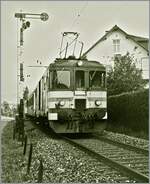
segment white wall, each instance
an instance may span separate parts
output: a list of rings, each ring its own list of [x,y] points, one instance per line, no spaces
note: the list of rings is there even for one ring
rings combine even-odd
[[[129,38],[125,38],[127,37],[121,32],[119,31],[115,31],[107,35],[107,39],[102,41],[87,54],[87,58],[93,60],[99,61],[105,65],[108,66],[112,66],[113,68],[113,59],[115,52],[114,54],[113,47],[113,40],[115,39],[119,39],[120,41],[120,51],[118,54],[124,55],[128,52],[132,55],[137,67],[141,69],[142,66],[143,72],[143,78],[145,79],[149,79],[149,63],[148,52],[143,48]],[[134,48],[137,47],[137,49]]]

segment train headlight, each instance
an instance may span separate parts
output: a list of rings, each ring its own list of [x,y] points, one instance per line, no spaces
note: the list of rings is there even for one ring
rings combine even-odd
[[[83,62],[82,61],[78,61],[77,64],[78,66],[82,66],[83,64]]]
[[[101,101],[97,100],[95,102],[96,106],[100,106],[101,105]]]
[[[66,105],[65,104],[65,101],[59,101],[59,105],[62,106]]]

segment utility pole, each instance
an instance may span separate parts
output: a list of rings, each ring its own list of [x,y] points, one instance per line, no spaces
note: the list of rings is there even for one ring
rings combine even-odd
[[[21,94],[20,86],[19,83],[21,83],[23,89],[24,76],[23,73],[24,68],[23,63],[23,49],[24,39],[23,34],[26,29],[30,27],[30,22],[25,20],[28,19],[39,19],[43,21],[47,21],[49,17],[47,13],[36,14],[30,13],[25,13],[19,12],[21,13],[15,13],[15,18],[17,18],[17,103],[18,105],[22,100],[23,102],[23,94]],[[20,26],[18,26],[18,20],[20,20]],[[20,34],[18,34],[19,31]],[[20,72],[18,72],[19,69]],[[20,77],[20,81],[19,79]]]

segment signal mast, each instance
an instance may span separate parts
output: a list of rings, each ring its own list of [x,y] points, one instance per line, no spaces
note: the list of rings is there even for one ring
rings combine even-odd
[[[17,34],[17,104],[19,105],[20,102],[20,105],[23,104],[23,91],[22,93],[20,88],[19,82],[21,85],[23,90],[24,75],[23,74],[23,43],[24,43],[23,34],[26,29],[30,27],[30,22],[25,20],[28,19],[41,19],[43,21],[47,21],[49,17],[47,13],[36,14],[30,13],[25,13],[19,12],[21,13],[15,13],[15,18],[19,19],[20,21],[20,29],[17,21],[17,33],[18,31],[20,33],[18,37],[18,33]],[[19,68],[20,74],[18,71]],[[20,76],[20,81],[19,79]],[[19,37],[19,40],[18,38]]]

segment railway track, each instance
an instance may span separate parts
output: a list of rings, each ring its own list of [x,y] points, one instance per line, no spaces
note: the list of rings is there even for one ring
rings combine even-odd
[[[99,141],[104,141],[111,144],[121,147],[125,149],[127,149],[135,152],[140,154],[140,153],[145,155],[148,156],[149,154],[149,150],[145,149],[135,146],[128,144],[123,143],[116,140],[113,140],[105,136],[95,135],[94,133],[93,137],[96,137],[94,138],[101,140]]]
[[[126,181],[134,183],[135,182],[149,182],[148,171],[148,150],[146,150],[133,146],[118,142],[118,141],[111,140],[103,136],[94,135],[89,138],[79,139],[73,139],[53,133],[55,138],[58,138],[63,139],[68,142],[74,145],[74,146],[87,153],[94,158],[95,158],[99,161],[104,163],[104,168],[101,169],[104,170],[108,170],[108,166],[107,168],[106,165],[115,169],[110,169],[108,172],[115,177],[117,176],[118,177],[113,180],[120,182],[126,182]],[[32,124],[29,130],[36,128],[40,129],[43,132],[49,137],[50,136],[49,131],[50,130],[45,130],[45,128],[38,125]]]
[[[83,151],[89,154],[93,157],[97,159],[101,162],[103,162],[117,170],[121,173],[120,178],[121,181],[123,176],[124,177],[124,181],[128,179],[137,182],[149,182],[148,171],[148,150],[144,150],[133,146],[123,144],[123,143],[118,142],[107,139],[103,137],[96,136],[95,138],[85,139],[74,139],[74,140],[67,137],[62,137],[64,140],[72,144]]]

